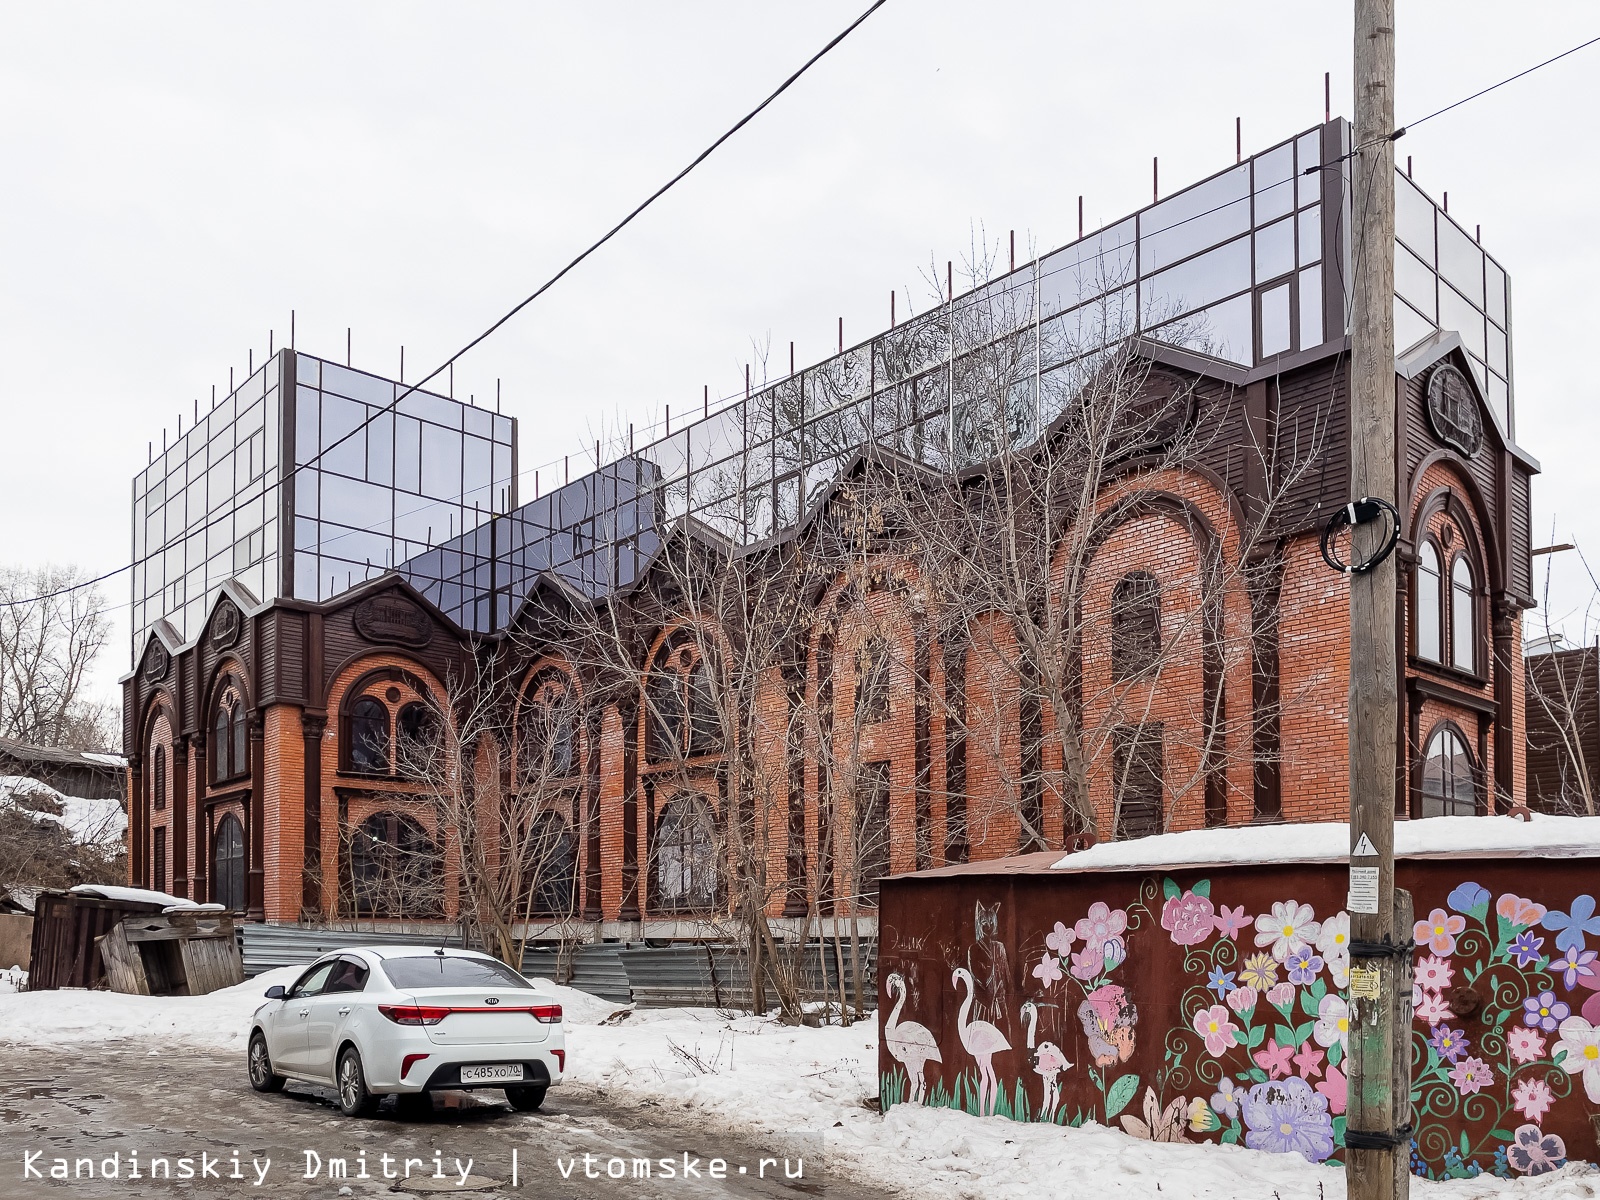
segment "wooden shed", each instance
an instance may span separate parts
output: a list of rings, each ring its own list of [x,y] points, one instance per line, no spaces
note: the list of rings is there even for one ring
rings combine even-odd
[[[96,940],[108,985],[112,991],[153,996],[198,996],[244,981],[243,964],[231,914],[208,907],[127,917]]]
[[[29,972],[29,990],[34,991],[67,987],[90,988],[105,987],[105,975],[95,942],[127,916],[157,913],[179,900],[152,892],[128,895],[136,889],[107,888],[108,895],[50,890],[39,893],[35,902]]]
[[[108,986],[107,971],[100,951],[101,941],[127,918],[158,917],[168,911],[187,912],[215,923],[219,906],[196,906],[193,902],[152,890],[112,885],[84,885],[66,891],[46,890],[37,895],[34,911],[28,987],[34,991],[61,988],[102,988]],[[172,976],[157,969],[157,977],[164,980]],[[234,937],[231,919],[227,922],[229,938]],[[242,973],[229,981],[239,983]]]

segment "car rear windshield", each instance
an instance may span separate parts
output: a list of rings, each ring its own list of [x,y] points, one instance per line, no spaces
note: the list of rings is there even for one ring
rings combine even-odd
[[[394,986],[399,989],[446,987],[510,987],[531,989],[532,985],[506,965],[494,960],[451,956],[428,955],[383,960],[382,969]]]

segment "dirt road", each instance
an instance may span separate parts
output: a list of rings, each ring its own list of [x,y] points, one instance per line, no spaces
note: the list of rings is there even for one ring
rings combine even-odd
[[[348,1120],[335,1109],[331,1091],[291,1083],[284,1093],[263,1096],[249,1089],[242,1058],[189,1053],[151,1054],[124,1042],[56,1050],[0,1048],[0,1200],[172,1197],[421,1197],[452,1193],[475,1197],[602,1198],[622,1200],[827,1196],[832,1200],[879,1200],[883,1193],[828,1175],[822,1135],[807,1131],[761,1143],[696,1128],[692,1114],[662,1107],[619,1108],[587,1088],[554,1087],[540,1113],[515,1114],[496,1091],[436,1095],[432,1114],[403,1119],[387,1101],[375,1119]]]

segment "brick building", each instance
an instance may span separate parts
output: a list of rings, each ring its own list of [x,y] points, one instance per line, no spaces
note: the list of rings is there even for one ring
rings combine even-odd
[[[124,684],[133,881],[284,921],[393,914],[369,891],[376,872],[403,850],[438,889],[432,916],[457,915],[474,846],[403,769],[409,747],[466,746],[463,788],[490,858],[509,842],[500,806],[523,788],[538,744],[541,843],[558,847],[528,886],[526,913],[591,922],[603,936],[695,936],[728,896],[730,822],[761,829],[769,913],[785,921],[840,902],[844,861],[862,877],[1098,837],[1213,825],[1324,819],[1347,812],[1348,588],[1318,550],[1328,519],[1347,503],[1349,125],[1339,119],[1298,136],[811,368],[702,412],[574,476],[570,465],[519,470],[515,422],[485,410],[283,349],[135,479],[135,658]],[[1400,815],[1491,813],[1525,797],[1522,613],[1531,606],[1529,457],[1515,445],[1507,276],[1476,242],[1402,175],[1396,294],[1402,764],[1395,800]],[[708,713],[710,646],[732,635],[684,612],[682,563],[696,554],[747,574],[820,562],[865,519],[859,498],[884,471],[982,479],[994,457],[972,430],[974,365],[1003,344],[1015,369],[1004,389],[1010,447],[1045,455],[1084,393],[1051,384],[1104,369],[1069,333],[1101,321],[1111,301],[1127,314],[1117,352],[1141,363],[1136,404],[1179,405],[1193,454],[1128,453],[1074,518],[1086,536],[1070,699],[1017,687],[1004,614],[968,612],[958,629],[908,549],[920,531],[874,531],[851,564],[806,590],[786,663],[763,674],[742,707],[753,791]],[[1067,802],[1065,722],[1106,732],[1082,751],[1087,814]],[[582,647],[571,613],[621,634],[626,663]],[[1264,498],[1296,454],[1295,480],[1264,517]],[[466,737],[468,706],[504,717]]]

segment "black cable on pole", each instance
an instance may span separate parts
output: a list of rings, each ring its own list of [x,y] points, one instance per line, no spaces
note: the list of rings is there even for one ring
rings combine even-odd
[[[337,440],[322,448],[310,461],[295,464],[296,469],[312,468],[323,456],[366,428],[373,420],[392,411],[403,400],[447,370],[453,363],[471,351],[623,230],[630,223],[704,162],[708,157],[755,118],[888,1],[876,0],[858,17],[795,70],[778,87],[700,153],[695,158],[545,282],[423,378],[408,387],[387,406],[377,410]],[[81,583],[34,597],[0,601],[0,607],[13,607],[38,602],[95,585],[132,568],[133,562]],[[233,506],[144,556],[145,560],[238,511],[243,503],[236,502]]]

